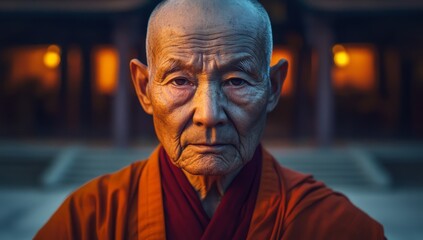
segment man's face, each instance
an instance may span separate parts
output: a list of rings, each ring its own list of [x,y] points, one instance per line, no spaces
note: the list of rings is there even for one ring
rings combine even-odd
[[[192,174],[209,175],[217,175],[226,174],[242,166],[250,160],[260,139],[265,124],[269,89],[269,79],[263,79],[263,67],[257,40],[254,35],[245,30],[236,28],[226,29],[215,27],[206,31],[199,29],[168,29],[160,32],[155,49],[155,56],[150,67],[150,78],[147,91],[150,98],[155,129],[159,139],[175,165]]]
[[[240,168],[251,159],[260,140],[265,124],[266,114],[276,106],[279,96],[281,86],[286,74],[287,62],[282,60],[270,69],[270,79],[267,59],[269,43],[260,30],[269,27],[252,3],[246,1],[230,0],[201,1],[193,0],[167,2],[150,20],[147,40],[148,46],[148,67],[135,60],[131,61],[132,78],[141,104],[146,112],[152,115],[157,136],[174,164],[191,174],[200,175],[225,175]]]

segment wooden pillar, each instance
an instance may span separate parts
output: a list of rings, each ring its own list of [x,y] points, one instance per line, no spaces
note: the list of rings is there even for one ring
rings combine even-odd
[[[331,49],[334,43],[332,30],[327,22],[314,16],[308,16],[306,21],[307,27],[307,37],[310,43],[316,52],[317,56],[317,75],[316,124],[316,137],[318,145],[323,147],[328,146],[331,144],[333,138],[334,128],[334,101],[331,75],[332,61],[332,54]]]
[[[130,78],[129,63],[131,55],[131,51],[134,47],[138,33],[140,27],[136,19],[129,17],[122,17],[116,20],[113,39],[118,52],[119,63],[117,81],[117,87],[114,98],[113,113],[113,134],[114,142],[117,147],[124,147],[128,146],[130,135],[130,93],[131,89],[130,88],[131,79]]]
[[[81,50],[82,60],[82,76],[80,102],[80,112],[82,129],[84,137],[88,134],[92,125],[92,110],[93,112],[92,105],[92,92],[91,61],[91,44],[84,43]]]
[[[60,74],[59,95],[59,113],[60,129],[66,133],[67,135],[68,125],[67,117],[68,115],[68,80],[69,82],[68,75],[68,48],[66,44],[61,45],[61,53]]]
[[[294,90],[295,94],[295,119],[294,123],[295,135],[297,140],[301,140],[305,138],[310,130],[308,121],[310,113],[309,105],[309,101],[307,91],[307,83],[311,77],[311,50],[307,47],[303,47],[299,50],[298,57],[299,61],[296,61],[296,65],[301,66],[302,71],[297,71],[298,77],[294,78],[296,82]]]

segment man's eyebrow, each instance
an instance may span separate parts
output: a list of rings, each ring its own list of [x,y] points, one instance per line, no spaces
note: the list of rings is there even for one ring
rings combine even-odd
[[[242,57],[240,58],[233,59],[227,62],[220,65],[219,69],[224,72],[235,71],[239,71],[247,73],[249,75],[255,77],[253,78],[258,78],[259,75],[258,72],[257,62],[256,64],[252,57]]]
[[[160,71],[159,72],[159,76],[162,80],[166,78],[169,75],[175,72],[180,71],[183,69],[186,69],[187,65],[182,61],[177,59],[171,58],[169,59],[167,59],[163,64],[165,67]]]

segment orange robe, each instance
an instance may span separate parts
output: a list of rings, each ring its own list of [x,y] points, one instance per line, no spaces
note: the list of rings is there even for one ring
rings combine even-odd
[[[157,148],[147,160],[135,163],[115,173],[102,176],[91,181],[70,195],[37,234],[34,239],[166,239],[159,164],[159,148]],[[323,183],[315,181],[310,175],[306,175],[281,167],[272,156],[263,149],[263,164],[258,194],[255,207],[248,232],[247,239],[323,239],[385,239],[382,226],[352,204],[346,197],[327,188]]]

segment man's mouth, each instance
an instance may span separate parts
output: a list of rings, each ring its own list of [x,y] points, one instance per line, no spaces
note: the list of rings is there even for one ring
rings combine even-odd
[[[228,143],[192,143],[188,145],[203,146],[216,146],[216,147],[220,146],[229,145]]]
[[[222,151],[227,147],[231,146],[231,144],[225,143],[195,143],[187,145],[190,146],[200,152],[204,152],[217,153]]]

